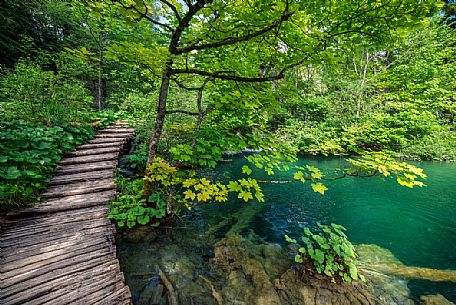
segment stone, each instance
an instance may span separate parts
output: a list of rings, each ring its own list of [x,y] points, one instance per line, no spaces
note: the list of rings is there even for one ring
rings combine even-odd
[[[420,300],[420,304],[425,305],[453,305],[453,303],[448,300],[443,296],[439,294],[435,295],[431,295],[421,296]]]

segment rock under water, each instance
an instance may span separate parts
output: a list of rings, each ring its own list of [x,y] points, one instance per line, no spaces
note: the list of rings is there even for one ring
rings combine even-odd
[[[182,235],[179,228],[171,228],[169,232],[148,231],[143,228],[124,236],[124,245],[128,245],[128,255],[120,262],[133,294],[134,304],[158,304],[221,305],[225,304],[242,305],[315,305],[319,304],[400,305],[413,305],[418,303],[411,299],[406,279],[418,277],[424,270],[434,278],[449,275],[446,271],[404,266],[391,252],[376,245],[361,245],[357,246],[361,271],[367,279],[367,283],[355,282],[348,283],[337,280],[335,284],[325,276],[316,273],[310,264],[298,265],[293,264],[291,249],[265,242],[248,227],[251,220],[257,213],[258,207],[251,205],[241,213],[234,214],[218,226],[212,226],[209,231],[201,232],[183,228]],[[448,304],[443,296],[426,296],[421,299],[421,304]]]

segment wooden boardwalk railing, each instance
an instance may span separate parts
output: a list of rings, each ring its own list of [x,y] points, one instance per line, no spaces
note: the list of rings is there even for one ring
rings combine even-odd
[[[47,202],[6,216],[4,228],[0,232],[0,305],[21,304],[131,304],[131,295],[129,289],[126,285],[116,257],[116,248],[114,242],[115,228],[107,218],[108,203],[115,195],[116,189],[114,181],[114,174],[120,153],[126,143],[133,134],[135,130],[127,128],[125,121],[103,130],[90,142],[79,147],[60,162],[60,168],[55,171],[55,175],[43,196],[47,198]]]

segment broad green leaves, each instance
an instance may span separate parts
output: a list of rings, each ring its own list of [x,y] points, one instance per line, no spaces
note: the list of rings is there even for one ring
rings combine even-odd
[[[301,238],[304,243],[304,247],[300,247],[294,259],[296,263],[303,263],[304,257],[308,257],[313,263],[318,273],[323,273],[332,279],[333,283],[335,277],[339,277],[345,281],[360,280],[365,281],[364,276],[359,274],[354,261],[357,255],[353,246],[348,240],[344,232],[345,228],[336,224],[331,224],[330,226],[317,224],[321,232],[317,233],[313,233],[307,228],[304,229],[304,236]],[[291,238],[285,234],[285,240],[290,243],[299,244],[296,240]]]
[[[87,126],[76,126],[60,121],[54,121],[54,126],[46,126],[36,123],[16,120],[18,121],[1,122],[2,128],[0,131],[0,202],[4,205],[17,206],[29,203],[36,200],[37,191],[43,189],[51,174],[57,162],[65,152],[73,149],[75,145],[79,144],[93,135],[93,131],[91,127]],[[0,206],[0,209],[6,209],[9,207]]]
[[[189,204],[199,203],[201,204],[213,201],[216,202],[224,202],[228,200],[229,193],[237,194],[236,197],[246,202],[253,199],[254,197],[260,202],[264,202],[264,196],[256,180],[249,178],[247,179],[243,178],[236,181],[231,181],[226,185],[219,183],[214,183],[205,178],[196,179],[194,178],[189,178],[183,181],[182,186],[188,189],[183,192],[185,200],[188,200]]]

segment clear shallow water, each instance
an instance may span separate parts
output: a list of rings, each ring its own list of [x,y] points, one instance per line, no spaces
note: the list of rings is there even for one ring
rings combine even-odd
[[[302,232],[300,228],[308,226],[314,227],[317,221],[324,223],[334,222],[345,226],[350,240],[355,243],[376,244],[391,251],[404,265],[443,269],[456,269],[456,164],[432,162],[424,162],[415,164],[423,168],[428,177],[425,182],[426,187],[410,189],[398,185],[393,179],[365,178],[349,178],[326,183],[329,189],[324,196],[314,193],[309,186],[298,183],[286,184],[262,184],[266,201],[250,228],[267,241],[283,243],[283,234],[291,234],[297,236]],[[414,296],[439,293],[456,303],[456,283],[421,281],[410,281],[408,286]],[[219,218],[246,205],[234,199],[230,204],[218,204],[203,206],[200,211],[206,224],[217,222]],[[241,156],[229,163],[221,164],[213,174],[219,178],[235,178],[241,176],[240,169],[246,162]],[[303,158],[298,162],[305,164],[311,163],[321,169],[334,169],[343,165],[343,159],[335,158]],[[273,179],[291,177],[291,174],[276,174]],[[259,171],[253,172],[252,177],[268,177]]]

